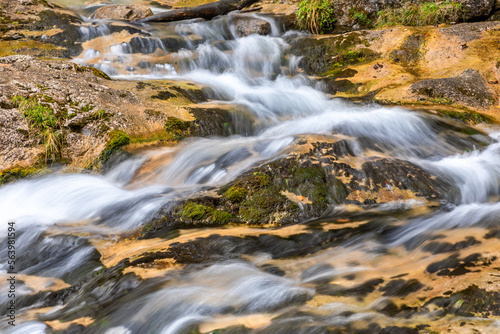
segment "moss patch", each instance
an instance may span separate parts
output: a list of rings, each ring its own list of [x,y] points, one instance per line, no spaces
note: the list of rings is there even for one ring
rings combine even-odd
[[[190,202],[185,205],[185,206],[183,210],[182,217],[194,220],[200,220],[204,218],[209,214],[211,213],[213,209],[209,207],[191,202]]]
[[[365,37],[367,33],[357,32],[350,32],[350,33],[319,39],[307,37],[302,38],[292,41],[290,53],[303,56],[299,64],[299,66],[307,72],[315,75],[326,76],[333,76],[342,75],[348,66],[366,63],[378,58],[380,55],[367,47],[371,45]]]
[[[224,195],[230,202],[235,203],[239,203],[246,197],[247,191],[246,189],[234,186],[228,189],[224,194]]]
[[[65,49],[54,45],[49,43],[45,43],[38,41],[28,40],[30,41],[17,40],[19,41],[0,41],[0,57],[19,54],[35,56],[36,57],[43,57],[47,58],[54,57],[59,58],[64,57]]]
[[[0,185],[15,181],[29,176],[33,176],[41,173],[45,171],[43,168],[33,166],[27,167],[22,167],[17,165],[0,171]]]
[[[86,72],[90,72],[97,77],[107,80],[111,80],[111,78],[105,73],[104,72],[93,67],[77,65],[78,64],[74,64],[75,71],[81,73]]]
[[[472,111],[459,111],[441,110],[437,110],[438,113],[443,116],[461,121],[466,123],[476,125],[474,124],[486,123],[491,124],[496,123],[492,117],[479,113]],[[479,131],[475,131],[477,132],[471,134],[479,133]]]
[[[109,140],[106,145],[106,150],[109,151],[115,151],[126,145],[130,144],[130,136],[123,131],[121,130],[114,130],[109,133]]]

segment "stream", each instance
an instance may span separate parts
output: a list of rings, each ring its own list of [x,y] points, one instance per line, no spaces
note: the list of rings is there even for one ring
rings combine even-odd
[[[320,83],[298,69],[300,58],[289,54],[289,45],[305,33],[284,30],[273,17],[256,14],[243,15],[270,22],[271,34],[264,36],[256,34],[240,37],[233,23],[243,14],[232,14],[210,21],[194,21],[140,26],[152,36],[138,36],[125,42],[111,35],[105,21],[87,21],[81,30],[85,51],[73,62],[96,67],[118,80],[146,81],[166,79],[193,82],[207,87],[206,94],[211,103],[236,106],[245,111],[246,121],[235,122],[236,133],[227,137],[190,138],[176,146],[144,150],[114,165],[103,174],[57,174],[15,182],[0,187],[0,215],[3,221],[16,223],[19,280],[17,288],[20,298],[39,292],[38,300],[18,310],[19,324],[14,328],[0,322],[0,333],[54,333],[48,324],[57,320],[71,321],[86,318],[86,308],[98,308],[98,317],[90,320],[92,324],[66,333],[138,334],[143,333],[338,333],[389,333],[415,333],[406,328],[424,324],[438,316],[434,310],[397,317],[386,309],[393,301],[394,294],[373,291],[399,277],[412,278],[419,284],[441,286],[421,272],[431,263],[444,258],[422,249],[437,240],[451,243],[477,239],[497,227],[500,216],[500,129],[494,126],[483,127],[484,134],[471,135],[473,143],[487,143],[466,148],[460,140],[450,140],[441,135],[434,115],[402,108],[356,103],[329,97]],[[44,306],[45,293],[55,286],[58,290],[78,283],[81,277],[101,273],[105,270],[98,251],[106,249],[117,254],[140,254],[114,245],[121,236],[128,236],[178,201],[227,184],[252,168],[287,156],[298,140],[307,136],[350,138],[351,148],[359,157],[367,154],[367,143],[381,147],[385,157],[414,164],[453,185],[448,201],[434,204],[430,210],[428,204],[415,199],[399,200],[358,210],[346,205],[335,207],[327,216],[311,218],[298,224],[273,228],[242,226],[208,228],[200,227],[178,231],[168,239],[140,240],[125,247],[159,249],[196,240],[207,240],[213,248],[233,254],[207,263],[169,264],[163,272],[147,278],[129,275],[116,282],[113,277],[91,289],[84,286],[63,304]],[[347,227],[356,228],[368,222],[373,229],[344,235],[337,243],[320,242],[318,248],[303,245],[315,238],[327,238],[328,227],[340,222]],[[492,333],[500,330],[500,323],[471,316],[462,316],[452,321],[483,321]],[[7,245],[3,234],[0,249],[0,269],[4,278],[7,270]],[[60,2],[71,5],[86,18],[93,10],[71,1]],[[152,157],[165,161],[137,177]],[[481,251],[495,251],[494,240],[485,239],[481,246]],[[6,305],[8,285],[1,285],[0,304]],[[288,236],[307,235],[306,242]]]

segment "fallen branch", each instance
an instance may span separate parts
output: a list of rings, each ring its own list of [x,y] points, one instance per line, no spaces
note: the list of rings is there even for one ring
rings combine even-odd
[[[208,20],[220,15],[224,15],[235,10],[240,10],[258,1],[256,0],[220,0],[220,1],[193,7],[187,7],[162,13],[142,19],[136,21],[133,23],[160,22],[169,22],[189,19],[200,18]]]

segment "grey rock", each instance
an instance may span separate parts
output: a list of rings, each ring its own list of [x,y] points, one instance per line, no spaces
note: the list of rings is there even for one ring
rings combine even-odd
[[[473,107],[487,108],[495,103],[495,95],[487,86],[485,80],[477,70],[473,69],[466,69],[463,73],[456,77],[424,80],[414,83],[411,87],[412,92],[429,98],[444,99],[460,104]]]
[[[142,5],[137,4],[133,5],[114,5],[104,6],[97,9],[91,16],[92,19],[103,19],[120,20],[133,21],[148,17],[153,15],[153,13],[149,7]]]
[[[232,23],[235,27],[237,35],[241,37],[247,36],[255,33],[261,35],[267,35],[271,33],[271,27],[270,23],[262,19],[257,18],[249,16],[239,15],[232,15],[230,18]]]

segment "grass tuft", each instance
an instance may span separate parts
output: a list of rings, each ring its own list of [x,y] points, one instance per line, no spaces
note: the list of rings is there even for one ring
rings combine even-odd
[[[408,3],[401,8],[381,10],[377,14],[378,18],[375,26],[382,27],[399,25],[412,26],[418,26],[435,25],[443,23],[449,23],[463,20],[465,12],[461,3],[449,1],[439,3],[427,2],[418,4]]]
[[[297,21],[300,29],[307,30],[315,34],[326,33],[333,30],[336,19],[333,11],[332,2],[329,0],[302,0],[299,4],[299,8],[297,14]]]

